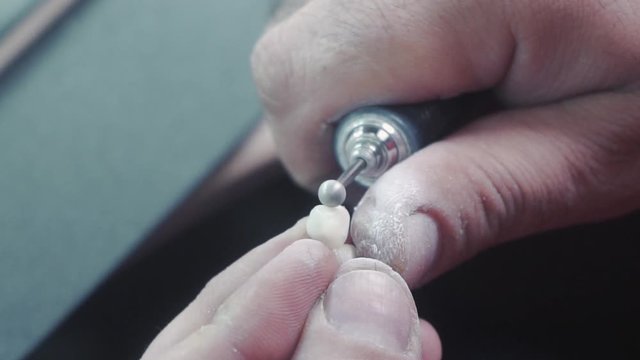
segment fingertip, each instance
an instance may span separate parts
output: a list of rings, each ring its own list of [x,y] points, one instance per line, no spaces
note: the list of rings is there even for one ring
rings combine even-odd
[[[314,272],[322,271],[324,273],[328,276],[333,276],[339,265],[338,260],[332,250],[319,241],[311,239],[302,239],[296,241],[283,250],[281,256],[289,261],[290,260],[301,263],[304,266],[308,268],[307,271]]]
[[[308,216],[305,216],[298,220],[292,227],[292,228],[299,229],[305,229],[306,227],[306,221],[308,220]]]
[[[355,258],[355,248],[353,245],[349,244],[343,244],[342,246],[338,248],[333,250],[340,265],[341,265]]]
[[[421,340],[422,348],[422,360],[438,360],[442,359],[442,344],[440,338],[438,334],[431,324],[424,320],[420,319]]]
[[[321,301],[317,302],[307,321],[306,327],[297,349],[295,358],[332,359],[336,358],[381,359],[419,359],[421,352],[421,334],[418,315],[411,293],[403,279],[387,265],[377,260],[366,258],[356,258],[343,263]]]
[[[367,193],[354,212],[351,231],[351,235],[358,256],[373,258],[382,261],[390,266],[403,277],[410,286],[414,287],[421,284],[431,269],[438,256],[439,250],[439,226],[435,216],[422,210],[423,208],[419,200],[424,198],[424,190],[414,181],[415,176],[401,172],[393,173],[393,169],[382,177]]]
[[[353,270],[336,278],[327,291],[324,301],[325,316],[332,327],[344,336],[355,340],[377,345],[394,352],[402,352],[407,351],[413,336],[417,317],[415,310],[415,306],[402,285],[393,278],[384,272],[372,270]]]
[[[207,345],[208,349],[233,347],[246,358],[287,358],[292,352],[310,310],[330,284],[338,267],[337,261],[332,251],[318,241],[307,239],[294,241],[255,274],[216,309],[210,323],[216,329],[211,344]]]
[[[404,269],[402,275],[409,284],[414,287],[424,282],[427,277],[432,276],[431,271],[433,269],[439,253],[440,243],[438,224],[432,216],[419,212],[408,217],[406,221],[406,233],[407,238],[406,243],[407,261]]]

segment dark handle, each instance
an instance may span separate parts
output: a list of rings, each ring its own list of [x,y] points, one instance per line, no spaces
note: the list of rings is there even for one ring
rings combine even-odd
[[[432,101],[409,105],[389,106],[385,106],[385,108],[395,113],[409,123],[409,125],[414,127],[414,134],[418,134],[417,139],[420,148],[424,147],[447,136],[474,120],[491,113],[495,112],[502,107],[492,91],[482,91],[484,92],[470,93],[449,99]]]

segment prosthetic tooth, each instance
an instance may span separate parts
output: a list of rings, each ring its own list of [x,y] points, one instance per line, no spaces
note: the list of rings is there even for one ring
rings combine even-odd
[[[318,205],[312,209],[307,220],[306,229],[310,238],[320,241],[330,248],[336,249],[342,246],[346,241],[348,236],[350,221],[350,216],[347,210],[343,206],[331,207],[324,205]]]

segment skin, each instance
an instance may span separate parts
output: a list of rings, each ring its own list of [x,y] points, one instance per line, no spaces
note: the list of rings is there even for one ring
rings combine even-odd
[[[305,218],[290,229],[253,250],[212,279],[190,305],[184,310],[159,334],[146,351],[141,359],[174,359],[189,360],[222,359],[388,359],[408,360],[440,358],[440,342],[432,326],[418,318],[417,311],[408,287],[402,278],[388,266],[374,259],[348,259],[341,263],[333,252],[321,243],[313,240],[297,240],[305,237]]]
[[[391,169],[369,189],[354,212],[351,235],[357,254],[371,258],[339,261],[325,246],[305,238],[300,224],[246,255],[212,280],[199,295],[152,343],[143,359],[330,359],[341,358],[384,359],[440,359],[442,350],[436,333],[426,322],[419,320],[407,286],[418,286],[489,247],[536,232],[579,223],[598,221],[625,214],[640,206],[640,1],[552,0],[528,1],[488,0],[298,0],[286,2],[257,45],[252,58],[255,78],[281,159],[295,180],[312,190],[336,171],[331,144],[335,120],[362,105],[411,103],[450,97],[479,90],[493,89],[507,109],[481,119],[445,139],[431,145]]]
[[[263,36],[253,54],[253,68],[279,154],[293,178],[311,190],[336,171],[331,144],[335,121],[349,111],[367,104],[400,104],[439,99],[492,88],[507,108],[477,121],[449,137],[430,145],[388,171],[369,189],[354,212],[351,233],[357,254],[381,260],[399,272],[412,287],[418,286],[489,247],[536,232],[586,222],[599,221],[629,212],[640,207],[640,1],[552,0],[545,1],[467,0],[314,0],[293,2]]]

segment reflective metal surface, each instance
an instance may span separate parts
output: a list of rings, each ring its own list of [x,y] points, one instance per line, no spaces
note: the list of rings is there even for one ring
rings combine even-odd
[[[418,145],[409,134],[413,130],[410,124],[398,114],[385,108],[379,107],[367,107],[351,113],[342,119],[336,131],[334,148],[337,159],[342,169],[346,170],[360,159],[364,160],[366,166],[355,179],[359,183],[365,186],[369,186],[380,176],[395,164],[405,159],[414,152],[418,150]]]

